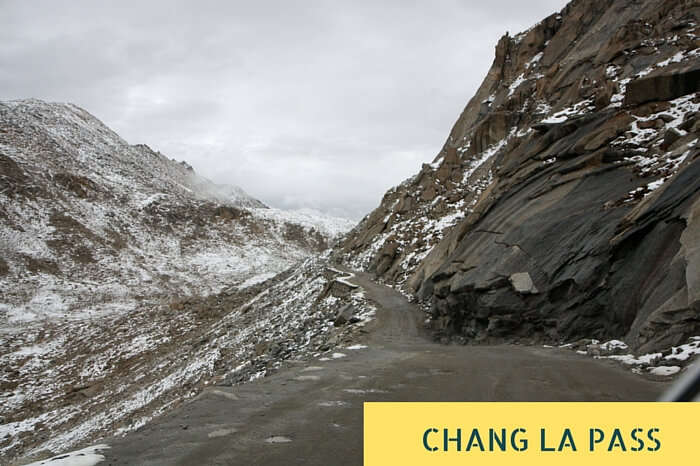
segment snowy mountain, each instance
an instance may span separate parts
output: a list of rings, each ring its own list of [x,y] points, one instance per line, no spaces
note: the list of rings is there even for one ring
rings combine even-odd
[[[386,281],[420,297],[430,309],[433,329],[446,340],[485,342],[560,343],[585,338],[626,340],[633,349],[651,353],[682,343],[700,332],[697,238],[700,198],[700,79],[700,58],[697,4],[672,0],[616,1],[575,0],[523,33],[503,36],[497,44],[492,68],[457,120],[433,163],[425,164],[415,176],[387,192],[378,208],[362,220],[336,251],[336,257],[352,267],[372,271]]]
[[[217,185],[196,174],[188,164],[172,160],[144,145],[130,145],[89,113],[73,105],[23,100],[0,103],[0,367],[0,452],[10,455],[40,442],[36,435],[26,444],[22,432],[44,428],[55,435],[66,430],[64,441],[70,444],[93,432],[122,423],[135,412],[150,413],[162,408],[163,404],[191,392],[182,387],[214,374],[214,364],[222,374],[231,369],[220,360],[237,365],[250,360],[259,337],[267,335],[262,316],[253,324],[222,326],[217,319],[234,312],[265,281],[297,263],[328,248],[353,222],[308,211],[283,211],[269,208],[237,187]],[[270,338],[311,318],[302,312],[292,312],[282,325],[269,327]],[[219,335],[232,332],[227,344],[200,344],[205,335]],[[283,294],[260,300],[264,313],[281,308],[276,300]],[[96,421],[88,426],[80,423],[80,410],[88,410]],[[306,327],[328,330],[327,319],[319,318]],[[130,396],[133,400],[118,413],[109,413],[113,403],[126,403]],[[230,303],[216,311],[201,308],[207,303]],[[227,318],[234,322],[258,313]],[[313,282],[321,287],[325,282],[321,277]]]
[[[326,249],[336,236],[352,224],[348,221],[309,215],[302,216],[268,208],[236,187],[218,186],[197,175],[186,163],[177,163],[143,145],[129,145],[93,116],[72,104],[49,104],[34,100],[0,103],[0,151],[2,190],[0,194],[0,281],[2,320],[9,322],[30,321],[46,317],[87,315],[130,306],[136,300],[150,299],[169,293],[200,294],[214,291],[257,275],[278,272],[310,254]]]

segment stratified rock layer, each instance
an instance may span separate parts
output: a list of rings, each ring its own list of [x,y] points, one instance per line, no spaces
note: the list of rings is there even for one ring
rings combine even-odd
[[[497,45],[494,63],[479,89],[460,116],[438,156],[415,176],[388,192],[377,209],[365,218],[348,236],[336,255],[351,265],[371,270],[386,280],[401,285],[431,303],[433,327],[440,332],[465,336],[472,341],[561,341],[582,338],[624,337],[636,350],[647,351],[679,343],[700,332],[700,227],[699,88],[700,52],[696,26],[700,9],[696,2],[682,1],[576,1],[516,37],[504,36]]]

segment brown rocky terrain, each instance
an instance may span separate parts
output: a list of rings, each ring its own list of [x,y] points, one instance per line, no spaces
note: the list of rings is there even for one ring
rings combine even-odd
[[[700,119],[700,53],[697,26],[700,7],[693,1],[588,1],[576,0],[518,36],[506,35],[497,43],[493,65],[480,87],[457,120],[439,154],[416,175],[385,194],[379,207],[365,218],[348,236],[335,255],[347,264],[370,271],[428,302],[434,329],[444,335],[457,335],[471,342],[517,341],[559,343],[583,338],[624,338],[636,351],[647,352],[680,344],[700,332],[700,195]]]
[[[63,310],[85,308],[83,288],[89,288],[94,302],[109,303],[129,301],[138,296],[155,296],[185,289],[190,293],[211,292],[260,274],[280,272],[302,258],[324,251],[341,231],[349,227],[349,222],[328,218],[317,218],[271,209],[236,187],[217,185],[195,173],[187,163],[177,162],[143,144],[130,145],[88,112],[73,105],[41,102],[32,99],[0,103],[0,250],[3,260],[0,269],[0,289],[4,295],[0,303],[0,319],[4,310],[9,320],[25,322],[51,313],[49,308]],[[53,296],[53,305],[32,302],[41,293]]]
[[[172,160],[144,145],[130,145],[89,113],[73,105],[23,100],[0,103],[0,400],[0,462],[43,451],[58,451],[103,432],[128,431],[196,393],[208,383],[237,383],[273,371],[285,360],[326,351],[357,330],[371,309],[357,293],[328,290],[338,273],[325,270],[323,265],[313,261],[274,278],[281,271],[327,249],[350,221],[268,208],[236,187],[217,185],[196,174],[188,164]],[[354,303],[351,326],[332,326],[340,304]]]

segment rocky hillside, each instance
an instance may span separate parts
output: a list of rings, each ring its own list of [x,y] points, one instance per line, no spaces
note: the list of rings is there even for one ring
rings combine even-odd
[[[360,329],[373,310],[358,293],[332,286],[340,274],[326,269],[323,260],[310,260],[279,276],[287,268],[323,251],[353,225],[349,221],[321,216],[307,211],[292,212],[270,209],[238,188],[217,185],[197,175],[185,162],[175,162],[143,145],[129,145],[92,115],[74,105],[25,100],[0,103],[0,399],[0,461],[46,450],[56,452],[97,435],[132,429],[211,383],[232,383],[263,375],[288,359],[330,350],[347,335]],[[333,321],[341,304],[354,304],[353,326],[334,326]]]
[[[403,287],[430,303],[433,328],[443,333],[474,341],[564,342],[582,338],[623,338],[634,348],[642,352],[679,344],[700,333],[700,92],[700,58],[697,2],[678,0],[573,0],[567,7],[516,36],[506,35],[497,43],[493,65],[476,93],[457,120],[439,154],[416,175],[386,193],[379,206],[352,231],[334,255],[350,265],[372,271],[385,280]]]
[[[55,455],[77,445],[115,434],[123,434],[138,428],[200,393],[205,387],[243,383],[262,377],[284,366],[312,358],[334,358],[337,346],[350,346],[374,315],[375,309],[360,290],[343,280],[344,273],[328,267],[327,255],[310,259],[261,283],[245,286],[231,286],[208,296],[173,295],[169,300],[156,304],[139,304],[131,310],[102,317],[71,321],[47,320],[40,326],[25,326],[2,343],[0,382],[3,400],[0,410],[0,457],[5,461],[22,457],[25,461]]]
[[[24,322],[67,313],[71,315],[100,313],[171,293],[197,294],[214,292],[226,285],[240,283],[255,276],[279,272],[304,257],[325,250],[339,233],[351,227],[348,221],[269,209],[236,187],[219,186],[197,175],[187,163],[178,163],[144,145],[130,145],[86,111],[69,104],[50,104],[34,100],[0,103],[0,293],[0,321]]]

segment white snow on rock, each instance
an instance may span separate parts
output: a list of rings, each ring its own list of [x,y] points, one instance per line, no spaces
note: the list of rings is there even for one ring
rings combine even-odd
[[[700,353],[700,336],[690,337],[687,343],[667,349],[662,352],[658,352],[639,355],[624,352],[630,348],[623,340],[615,339],[601,343],[597,340],[591,339],[588,344],[584,343],[586,350],[580,349],[581,343],[570,343],[559,345],[559,348],[575,349],[578,354],[592,356],[597,359],[608,359],[616,361],[629,368],[634,372],[640,374],[644,372],[658,376],[671,376],[678,373]],[[671,363],[675,361],[677,365]]]
[[[449,230],[459,224],[473,209],[479,196],[493,180],[492,167],[494,158],[516,136],[517,128],[513,127],[506,136],[479,153],[464,157],[464,169],[459,186],[454,189],[462,195],[460,199],[450,201],[442,196],[436,196],[431,202],[419,203],[414,212],[408,216],[398,211],[400,199],[396,199],[384,219],[385,228],[382,233],[375,236],[367,248],[343,256],[343,261],[350,267],[360,270],[367,270],[371,262],[390,239],[398,244],[397,254],[409,247],[413,249],[403,257],[400,263],[401,275],[395,282],[400,287],[415,270],[424,258],[428,256],[438,242],[445,237]],[[412,188],[415,176],[406,180],[398,186],[391,189],[386,195],[394,194],[401,189]],[[461,146],[456,148],[457,152],[464,153],[470,148],[470,141],[465,141]],[[415,191],[410,193],[412,199],[420,199],[422,193],[419,186]],[[424,165],[431,170],[440,170],[438,163]],[[440,203],[443,209],[440,214],[435,214],[435,208]],[[367,217],[355,228],[361,228]],[[416,244],[419,236],[421,238],[420,245]],[[464,198],[470,198],[469,203]]]
[[[649,74],[658,69],[664,68],[672,64],[681,62],[699,57],[700,57],[700,49],[698,48],[689,51],[683,50],[679,51],[672,56],[659,62],[652,65],[637,73],[634,77],[637,78],[643,77]]]
[[[515,79],[511,84],[509,87],[509,91],[508,95],[509,97],[513,95],[513,94],[521,84],[528,80],[525,77],[525,73],[523,73],[516,77]]]
[[[670,376],[680,372],[681,368],[678,366],[659,366],[657,367],[652,367],[648,369],[649,374],[660,376]]]
[[[662,353],[650,353],[642,355],[638,356],[635,356],[631,354],[618,355],[600,356],[616,360],[624,364],[629,365],[649,365],[653,364],[658,361],[662,358]]]
[[[630,128],[627,132],[611,142],[611,146],[627,150],[631,155],[625,158],[625,162],[632,162],[641,176],[657,178],[629,192],[623,202],[633,202],[638,199],[646,197],[660,188],[670,179],[674,176],[698,143],[698,139],[687,135],[685,131],[679,128],[685,119],[687,115],[700,111],[700,103],[695,103],[698,93],[680,97],[669,102],[670,108],[644,117],[635,117]],[[669,131],[675,131],[683,139],[674,146],[665,151],[661,149],[661,142],[664,136]],[[653,123],[649,127],[643,128],[639,126],[645,123]]]
[[[262,283],[276,275],[275,273],[263,273],[254,276],[246,280],[237,286],[240,288],[247,288],[257,284]]]
[[[563,109],[549,116],[541,121],[541,123],[552,124],[562,123],[570,119],[584,114],[594,109],[593,100],[591,99],[586,99]]]
[[[665,357],[666,360],[673,360],[686,361],[696,355],[700,354],[700,336],[695,336],[697,337],[692,337],[690,342],[686,344],[677,347],[673,347],[670,354]]]
[[[624,342],[620,340],[615,339],[607,341],[601,344],[600,345],[600,349],[603,350],[614,350],[618,349],[620,350],[624,350],[628,348],[628,345]]]
[[[105,460],[105,457],[98,452],[109,448],[109,446],[105,444],[101,444],[58,455],[48,459],[35,462],[25,465],[26,466],[93,466]]]
[[[351,350],[357,350],[364,349],[368,348],[368,346],[360,344],[357,344],[353,345],[346,347],[346,349]]]
[[[0,280],[0,328],[49,319],[94,317],[109,310],[120,312],[134,308],[134,301],[164,293],[193,294],[216,293],[228,284],[245,282],[252,277],[279,272],[332,243],[339,234],[351,228],[353,221],[329,217],[317,212],[269,209],[237,187],[217,185],[195,173],[187,164],[176,162],[144,145],[130,145],[90,114],[70,104],[48,103],[32,99],[0,103],[0,123],[9,130],[0,137],[0,149],[19,169],[17,185],[27,182],[27,194],[9,197],[5,189],[0,192],[0,205],[7,218],[0,223],[0,251],[11,272]],[[83,297],[90,296],[90,306]]]

